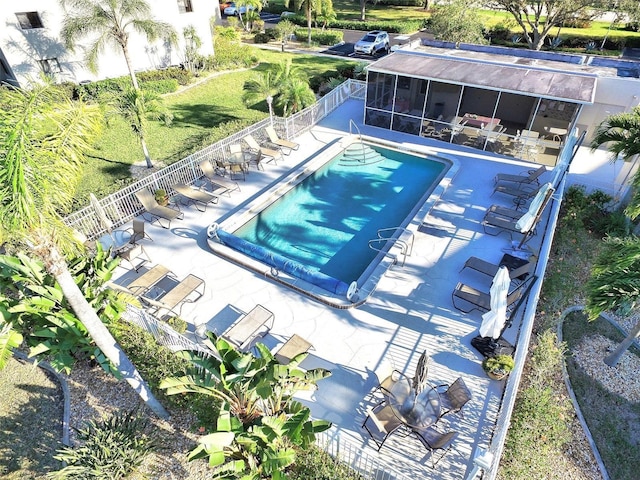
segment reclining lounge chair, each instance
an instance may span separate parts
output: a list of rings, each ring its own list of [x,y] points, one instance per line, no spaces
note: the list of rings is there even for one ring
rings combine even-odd
[[[182,306],[188,302],[192,303],[202,297],[205,291],[205,282],[200,278],[192,274],[188,274],[184,279],[180,281],[172,288],[158,298],[150,298],[144,295],[140,299],[149,306],[156,314],[162,310],[165,310],[173,316],[178,316],[181,312]],[[176,313],[176,307],[179,307]],[[201,291],[198,290],[202,287]]]
[[[497,174],[494,179],[494,183],[503,182],[511,182],[521,184],[539,184],[539,177],[547,171],[545,166],[542,165],[537,169],[528,170],[525,174],[514,175],[512,174]]]
[[[206,158],[199,163],[200,169],[202,170],[203,174],[210,184],[212,189],[212,193],[216,195],[226,194],[229,198],[232,191],[241,191],[238,182],[228,180],[221,176],[216,174],[214,167]]]
[[[204,212],[206,209],[209,203],[218,204],[219,197],[215,194],[210,193],[203,190],[192,188],[190,186],[183,184],[176,184],[171,186],[182,198],[186,200],[186,204],[193,203],[199,211]]]
[[[178,210],[168,207],[159,205],[152,194],[148,189],[145,188],[134,193],[146,211],[141,215],[145,218],[150,217],[150,222],[157,220],[162,227],[167,229],[170,228],[171,221],[175,219],[184,219],[184,214]],[[168,222],[166,226],[162,223],[161,218]]]
[[[269,157],[275,164],[277,158],[282,158],[282,154],[281,150],[276,150],[261,146],[258,143],[252,135],[246,135],[243,139],[247,144],[251,152],[256,154],[260,153],[263,157]]]
[[[452,294],[452,302],[455,308],[465,313],[468,313],[473,310],[477,310],[483,312],[491,311],[491,297],[490,293],[481,291],[459,281]],[[507,295],[507,313],[511,308],[520,298],[523,291],[522,285],[527,282],[524,282]],[[464,301],[463,306],[460,305],[459,301]]]
[[[273,144],[284,149],[286,149],[289,151],[283,151],[286,155],[290,155],[291,151],[299,149],[299,144],[288,140],[282,139],[278,136],[273,126],[271,126],[264,128],[269,138],[269,141]]]

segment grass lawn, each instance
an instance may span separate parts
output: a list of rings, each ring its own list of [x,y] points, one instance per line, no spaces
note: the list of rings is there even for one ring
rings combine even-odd
[[[22,480],[43,478],[45,473],[59,468],[60,464],[52,457],[61,446],[63,402],[59,386],[44,371],[30,363],[11,359],[4,369],[0,371],[0,477],[6,480]]]
[[[226,137],[227,131],[213,132],[214,127],[232,121],[237,121],[236,131],[268,116],[267,102],[246,106],[241,99],[244,83],[258,72],[286,58],[292,58],[293,64],[303,69],[309,77],[335,69],[339,65],[354,62],[344,59],[266,51],[255,48],[261,63],[255,69],[230,72],[209,77],[200,83],[183,91],[165,96],[165,102],[175,117],[171,126],[166,126],[158,122],[149,122],[147,142],[152,159],[170,164],[207,145]],[[95,152],[89,157],[77,195],[77,207],[87,205],[89,192],[94,192],[99,197],[118,190],[130,182],[129,165],[145,160],[141,148],[127,125],[120,118],[113,118],[98,144]]]
[[[573,388],[584,416],[611,478],[621,480],[637,479],[640,457],[640,404],[608,389],[602,383],[585,372],[574,358],[568,357],[567,366]],[[581,312],[576,312],[567,316],[563,325],[563,338],[567,343],[570,350],[574,350],[584,338],[601,335],[618,344],[623,340],[624,336],[608,322],[601,318],[593,322],[588,322],[586,316]],[[640,357],[640,351],[633,347],[628,350],[629,354]]]

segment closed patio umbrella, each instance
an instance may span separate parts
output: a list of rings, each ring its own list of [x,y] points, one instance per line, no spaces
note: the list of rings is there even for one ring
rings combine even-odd
[[[518,228],[521,233],[528,233],[533,227],[536,219],[547,195],[552,186],[550,183],[545,183],[539,190],[531,202],[527,211],[516,223],[516,228]]]
[[[112,233],[113,227],[113,223],[108,217],[104,209],[94,194],[90,192],[90,201],[91,205],[95,212],[98,220],[103,229],[109,234],[115,247],[116,242],[114,238]]]
[[[481,337],[490,337],[496,339],[500,337],[503,328],[506,321],[507,303],[508,292],[511,281],[507,267],[501,266],[495,276],[490,291],[490,302],[491,310],[482,315],[482,322],[479,329]]]

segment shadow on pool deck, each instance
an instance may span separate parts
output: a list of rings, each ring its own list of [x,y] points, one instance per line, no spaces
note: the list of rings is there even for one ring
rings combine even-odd
[[[350,100],[297,140],[302,147],[277,165],[267,164],[264,172],[253,170],[241,184],[242,191],[220,199],[219,204],[203,213],[184,206],[185,220],[173,222],[170,231],[151,226],[146,229],[155,242],[143,243],[153,262],[165,265],[180,278],[191,273],[206,280],[206,292],[200,300],[183,308],[182,317],[194,326],[204,323],[220,332],[227,326],[221,315],[231,307],[247,312],[259,303],[275,313],[275,325],[263,341],[273,348],[295,333],[312,342],[314,347],[304,366],[324,366],[333,372],[333,376],[321,382],[317,391],[300,398],[310,406],[314,416],[332,421],[341,441],[353,441],[397,471],[414,478],[464,478],[471,468],[472,453],[477,446],[486,447],[494,429],[504,383],[490,380],[481,369],[481,355],[470,345],[482,318],[476,310],[464,315],[453,307],[450,295],[458,281],[464,281],[488,291],[491,281],[460,270],[467,258],[474,255],[497,263],[510,243],[507,235],[490,236],[483,233],[480,223],[487,208],[494,202],[509,206],[507,198],[491,197],[495,172],[520,173],[528,164],[483,153],[469,148],[361,125],[363,102]],[[352,117],[357,123],[362,133],[407,144],[428,145],[443,155],[455,156],[461,167],[440,199],[423,219],[415,238],[414,248],[404,267],[392,267],[380,280],[376,289],[362,306],[350,310],[333,309],[217,256],[207,249],[206,227],[231,212],[243,210],[250,199],[339,136],[348,134]],[[463,417],[452,415],[437,423],[441,429],[461,432],[451,452],[431,471],[424,447],[414,438],[392,435],[378,454],[362,427],[375,382],[373,373],[383,359],[391,360],[398,369],[412,376],[420,353],[426,349],[430,357],[429,379],[432,384],[451,383],[461,375],[473,394]],[[518,317],[505,336],[513,342],[520,322]],[[530,243],[537,250],[541,238],[533,237]],[[118,274],[132,276],[120,267]]]

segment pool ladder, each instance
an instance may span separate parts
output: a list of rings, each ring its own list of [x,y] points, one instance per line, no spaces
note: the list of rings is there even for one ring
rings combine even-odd
[[[406,257],[411,256],[414,242],[414,233],[407,229],[402,227],[390,227],[377,230],[377,238],[369,240],[368,245],[371,249],[379,252],[383,252],[386,256],[393,259],[394,265],[397,264],[397,256],[389,251],[393,247],[398,246],[400,249],[400,253],[402,256],[402,261],[401,266],[405,266]],[[402,233],[407,232],[410,234],[409,241],[402,240],[393,237],[398,232]],[[386,252],[384,249],[388,242],[393,242]]]
[[[352,128],[352,126],[357,131],[359,140],[362,148],[362,158],[361,163],[365,163],[366,161],[366,151],[364,143],[362,139],[362,135],[357,125],[352,118],[351,120],[350,118],[349,125],[350,135],[353,135]],[[346,151],[346,146],[343,152]]]

